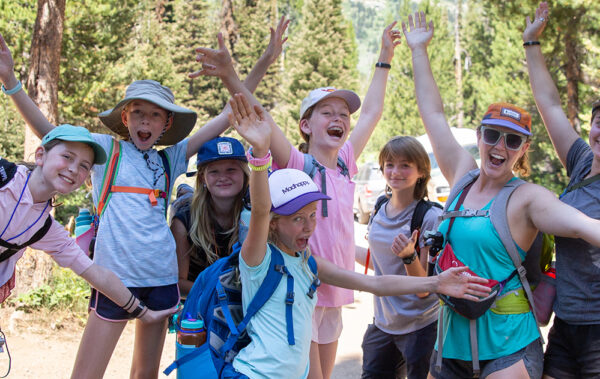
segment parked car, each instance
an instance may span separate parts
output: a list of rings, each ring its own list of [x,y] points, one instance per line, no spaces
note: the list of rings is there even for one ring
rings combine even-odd
[[[353,179],[356,184],[354,198],[354,212],[360,224],[367,224],[372,210],[377,199],[380,195],[384,193],[386,184],[379,166],[378,162],[368,162],[361,166],[358,172]]]
[[[430,200],[437,201],[443,205],[446,201],[449,195],[450,189],[448,182],[442,174],[433,152],[432,147],[427,135],[425,134],[416,138],[424,147],[429,156],[431,163],[431,178],[428,184],[428,193]],[[458,143],[472,155],[476,161],[478,166],[480,163],[480,158],[477,143],[477,138],[476,131],[472,129],[462,128],[456,128],[452,127],[451,130]]]

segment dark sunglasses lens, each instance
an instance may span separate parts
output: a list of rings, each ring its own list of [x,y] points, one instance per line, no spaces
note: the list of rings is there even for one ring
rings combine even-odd
[[[491,145],[495,145],[498,141],[501,135],[500,132],[494,129],[484,128],[483,131],[483,139],[485,143]]]
[[[505,143],[506,141],[506,147],[510,149],[517,150],[521,147],[523,141],[523,137],[519,135],[515,134],[506,134],[506,138]]]

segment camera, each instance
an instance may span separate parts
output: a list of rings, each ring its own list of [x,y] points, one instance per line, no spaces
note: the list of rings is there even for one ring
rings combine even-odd
[[[438,252],[442,250],[444,242],[444,237],[441,232],[437,231],[430,230],[424,232],[423,236],[425,240],[425,245],[430,247],[429,251],[431,255],[435,256]]]

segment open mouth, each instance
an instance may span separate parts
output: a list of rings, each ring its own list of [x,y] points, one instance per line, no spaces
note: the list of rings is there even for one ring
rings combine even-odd
[[[138,131],[137,134],[137,135],[141,142],[146,142],[150,139],[152,134],[149,132]]]
[[[342,138],[344,133],[342,128],[340,127],[332,127],[327,129],[327,133],[330,137],[331,136],[338,138]]]
[[[490,154],[489,157],[490,162],[495,166],[499,166],[503,164],[506,159],[503,157],[499,155],[495,154]]]

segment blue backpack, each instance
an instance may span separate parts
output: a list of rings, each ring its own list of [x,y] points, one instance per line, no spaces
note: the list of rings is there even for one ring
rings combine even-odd
[[[286,268],[281,252],[271,244],[271,260],[268,272],[256,294],[248,306],[245,317],[243,314],[241,284],[238,267],[241,244],[235,243],[232,254],[218,260],[202,272],[196,280],[187,298],[181,314],[188,318],[203,319],[207,333],[207,341],[203,346],[184,349],[177,343],[177,358],[164,372],[167,376],[173,369],[178,368],[178,378],[198,377],[200,371],[203,378],[219,378],[227,365],[231,365],[237,353],[251,341],[245,329],[250,320],[273,294],[285,274],[287,278],[286,319],[288,344],[295,345],[293,329],[292,310],[294,299],[294,280]],[[317,278],[312,282],[307,294],[312,299],[320,282]],[[308,260],[308,265],[313,274],[317,277],[317,263],[311,255]]]

